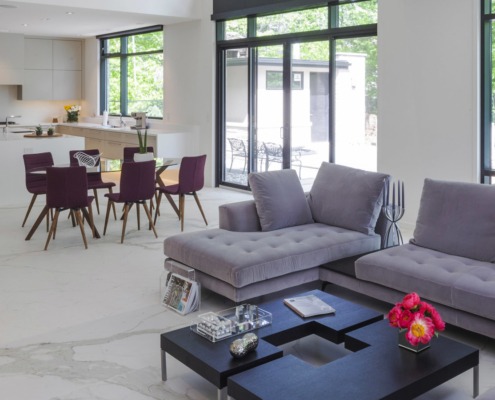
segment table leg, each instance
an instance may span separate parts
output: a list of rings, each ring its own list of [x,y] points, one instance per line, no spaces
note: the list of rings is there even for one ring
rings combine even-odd
[[[473,369],[473,398],[476,398],[479,394],[479,365],[476,365]]]
[[[39,215],[33,226],[29,232],[25,239],[26,241],[31,239],[31,238],[46,215],[48,214],[49,210],[48,206],[45,205],[43,209]]]
[[[163,350],[161,350],[161,367],[162,381],[166,381],[167,379],[166,360],[166,352]]]
[[[225,388],[217,389],[217,400],[226,400],[231,396],[227,396],[227,386],[223,387]]]

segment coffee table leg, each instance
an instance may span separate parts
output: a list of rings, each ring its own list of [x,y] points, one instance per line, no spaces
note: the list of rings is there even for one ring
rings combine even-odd
[[[476,398],[479,394],[479,365],[476,365],[473,369],[473,398]]]
[[[227,399],[231,396],[227,396],[227,386],[225,386],[225,387],[221,389],[217,389],[217,400],[229,400]]]
[[[166,381],[167,379],[166,360],[166,352],[163,350],[161,350],[161,367],[162,381]]]

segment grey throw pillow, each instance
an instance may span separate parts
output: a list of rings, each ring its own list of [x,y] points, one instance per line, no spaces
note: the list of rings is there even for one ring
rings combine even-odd
[[[310,209],[303,189],[295,171],[287,169],[286,170],[252,173],[249,174],[249,181],[253,194],[257,212],[260,220],[262,231],[270,231],[287,227],[301,225],[313,222]]]
[[[382,206],[382,193],[384,184],[390,176],[382,173],[370,172],[339,165],[323,162],[318,172],[310,192],[309,203],[313,218],[317,222],[349,229],[368,234],[373,234]]]
[[[411,242],[420,246],[450,254],[487,262],[495,262],[495,186],[482,184],[440,181],[429,179],[425,179],[415,231]]]

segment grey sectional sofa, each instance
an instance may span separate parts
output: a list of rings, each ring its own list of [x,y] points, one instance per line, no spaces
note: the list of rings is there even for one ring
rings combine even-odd
[[[406,293],[415,291],[425,300],[434,304],[446,322],[490,337],[495,338],[495,186],[454,182],[448,182],[425,179],[419,212],[413,239],[407,244],[389,248],[358,258],[353,267],[351,260],[346,267],[329,264],[320,268],[320,279],[393,304],[399,301]]]
[[[220,228],[171,236],[164,241],[164,252],[170,265],[182,264],[195,270],[196,278],[203,286],[232,300],[238,302],[306,283],[319,280],[319,266],[325,263],[370,252],[381,248],[383,221],[379,220],[384,183],[389,177],[385,174],[368,172],[323,162],[309,194],[305,194],[295,171],[287,170],[250,174],[250,183],[255,200],[220,206]]]

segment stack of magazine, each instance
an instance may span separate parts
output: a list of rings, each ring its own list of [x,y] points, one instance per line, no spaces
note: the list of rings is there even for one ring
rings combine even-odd
[[[162,304],[174,310],[183,315],[199,309],[200,297],[198,286],[198,283],[185,277],[175,273],[170,273],[166,282],[166,287],[164,296],[162,302]]]
[[[302,296],[284,299],[284,304],[286,305],[302,317],[308,317],[325,314],[331,314],[335,313],[335,309],[331,306],[319,298],[314,295],[306,295]]]

